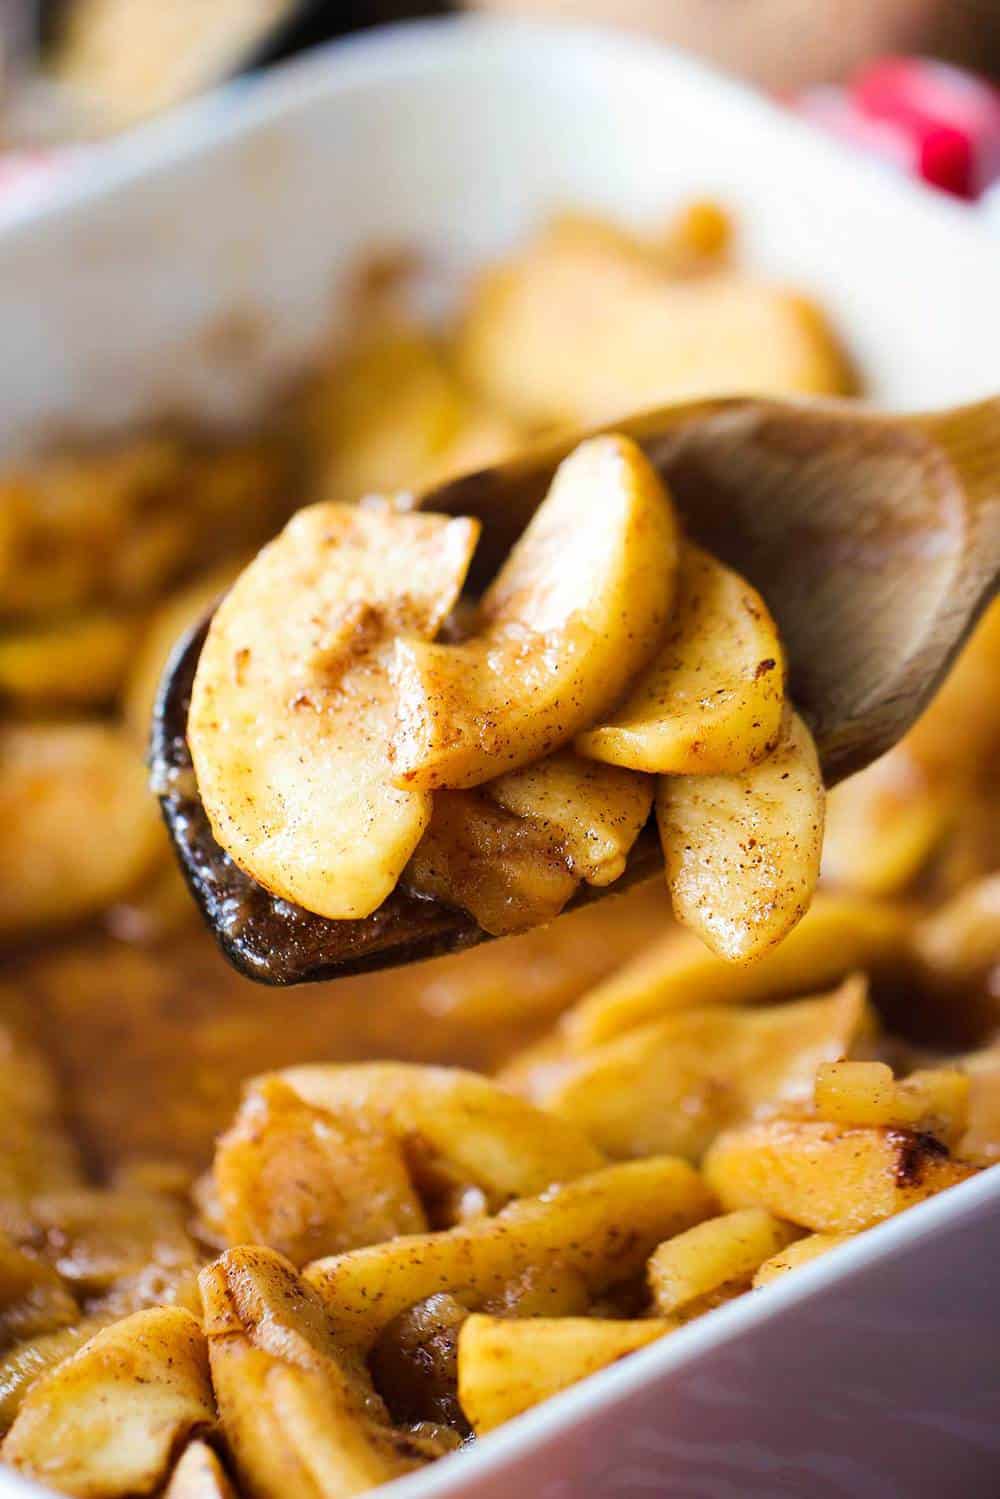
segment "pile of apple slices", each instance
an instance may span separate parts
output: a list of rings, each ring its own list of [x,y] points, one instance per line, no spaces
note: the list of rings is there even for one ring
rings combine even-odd
[[[199,791],[217,839],[241,867],[270,891],[328,919],[361,919],[375,911],[397,885],[470,912],[485,930],[499,935],[550,920],[585,882],[603,887],[617,880],[654,804],[676,914],[722,956],[747,961],[781,940],[806,911],[819,871],[825,795],[811,734],[785,701],[783,648],[767,605],[748,583],[685,539],[663,483],[633,441],[615,434],[586,440],[561,464],[547,496],[486,593],[471,608],[460,596],[480,530],[478,522],[374,502],[352,507],[325,502],[300,512],[243,573],[213,619],[196,676],[188,731]]]

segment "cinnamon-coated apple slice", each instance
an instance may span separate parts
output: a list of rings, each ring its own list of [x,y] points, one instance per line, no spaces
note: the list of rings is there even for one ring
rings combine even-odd
[[[651,777],[585,758],[565,749],[541,761],[505,775],[483,788],[489,799],[519,818],[530,818],[560,840],[568,865],[575,876],[594,886],[610,885],[624,873],[627,857],[652,810],[654,783]]]
[[[530,817],[518,817],[488,800],[481,790],[434,792],[433,814],[428,828],[403,875],[403,885],[409,892],[469,912],[481,929],[494,936],[507,935],[548,923],[561,913],[580,883],[571,869],[560,833]]]
[[[188,738],[199,791],[216,839],[240,867],[273,893],[328,918],[363,918],[377,909],[393,889],[430,820],[431,802],[425,791],[392,785],[389,750],[396,710],[388,663],[396,636],[432,637],[457,599],[479,534],[478,521],[399,511],[388,504],[363,508],[326,503],[302,510],[244,572],[215,614],[198,664],[188,723]]]
[[[738,773],[765,756],[778,740],[784,700],[784,655],[776,624],[760,594],[744,579],[692,543],[682,549],[676,609],[663,647],[612,717],[577,736],[576,747],[583,754],[614,765],[652,773],[697,774]]]
[[[474,787],[554,752],[611,709],[658,650],[672,609],[678,550],[678,525],[664,484],[632,438],[608,434],[582,443],[561,463],[548,494],[482,600],[470,639],[456,644],[400,639],[392,668],[399,696],[399,719],[394,741],[395,785],[423,791]]]
[[[222,1432],[243,1492],[257,1499],[349,1499],[418,1467],[447,1450],[447,1434],[426,1435],[395,1426],[362,1360],[340,1341],[320,1299],[280,1254],[259,1245],[232,1248],[201,1272],[200,1281],[210,1366]]]
[[[694,930],[714,953],[733,961],[750,961],[782,941],[807,911],[819,877],[825,810],[825,793],[816,749],[810,732],[797,714],[788,710],[777,747],[766,759],[739,775],[660,777],[656,795],[656,811],[668,883],[677,919]]]
[[[435,792],[432,821],[402,877],[406,889],[470,912],[482,929],[493,935],[503,935],[547,923],[560,913],[583,880],[592,885],[608,885],[624,873],[627,856],[649,816],[653,800],[654,778],[584,759],[566,750],[474,790]]]

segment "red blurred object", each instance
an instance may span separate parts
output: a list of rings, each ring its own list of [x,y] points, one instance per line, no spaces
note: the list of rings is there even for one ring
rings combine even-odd
[[[917,145],[922,178],[930,183],[965,198],[976,199],[1000,173],[1000,91],[983,79],[952,66],[923,59],[888,58],[864,68],[853,80],[851,94],[868,117],[892,120],[908,131]]]
[[[930,59],[889,57],[864,67],[845,89],[809,89],[795,101],[795,106],[810,119],[916,175],[926,183],[965,200],[977,200],[1000,175],[1000,91],[984,79]]]

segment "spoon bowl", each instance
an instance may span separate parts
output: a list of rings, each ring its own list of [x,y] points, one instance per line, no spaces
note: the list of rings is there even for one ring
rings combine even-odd
[[[633,436],[667,482],[690,537],[747,577],[762,593],[779,623],[789,659],[789,694],[811,725],[828,786],[861,769],[890,748],[915,721],[997,588],[1000,565],[1000,403],[1000,398],[944,413],[890,416],[844,401],[805,402],[747,398],[711,400],[651,412],[607,427]],[[488,939],[469,915],[399,889],[365,920],[328,921],[273,895],[239,868],[215,841],[199,797],[186,741],[187,713],[207,622],[181,641],[165,673],[154,715],[151,757],[153,783],[180,863],[197,902],[230,961],[247,976],[268,984],[296,984],[439,956]],[[418,500],[422,509],[479,518],[484,530],[469,579],[474,591],[494,574],[543,497],[559,463],[580,439],[575,437],[426,491]],[[657,840],[648,827],[632,850],[625,875],[610,888],[583,887],[569,909],[622,891],[655,873],[661,864]]]

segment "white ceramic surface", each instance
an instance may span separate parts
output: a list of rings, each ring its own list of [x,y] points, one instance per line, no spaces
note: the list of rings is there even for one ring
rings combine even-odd
[[[96,154],[56,184],[44,206],[0,232],[0,456],[63,427],[114,424],[164,410],[238,416],[313,345],[330,309],[336,278],[364,247],[419,241],[467,262],[514,241],[555,204],[586,204],[641,221],[689,193],[719,193],[741,213],[748,258],[818,293],[845,330],[876,398],[907,406],[974,396],[996,387],[1000,359],[1000,287],[997,246],[964,210],[894,178],[731,82],[674,53],[605,33],[469,20],[418,25],[339,44],[262,82],[246,81]],[[259,334],[253,358],[232,359],[232,342],[210,335],[232,317],[252,321]]]
[[[20,452],[60,431],[91,432],[169,411],[228,421],[250,415],[311,349],[329,314],[337,279],[363,248],[401,242],[439,249],[458,267],[510,244],[554,204],[587,205],[643,221],[689,193],[718,193],[741,213],[748,259],[817,293],[839,322],[877,400],[902,407],[972,398],[1000,388],[1000,254],[964,211],[884,174],[732,83],[673,53],[600,32],[468,21],[424,24],[339,44],[264,81],[245,83],[120,142],[59,187],[43,207],[0,230],[0,457]],[[398,1499],[495,1499],[517,1493],[537,1499],[773,1499],[995,1499],[1000,1489],[1000,1171],[994,1171],[884,1226],[769,1290],[727,1306],[432,1469],[391,1487]],[[236,361],[213,331],[235,317],[257,329],[253,355]],[[0,1499],[36,1492],[0,1471]]]

